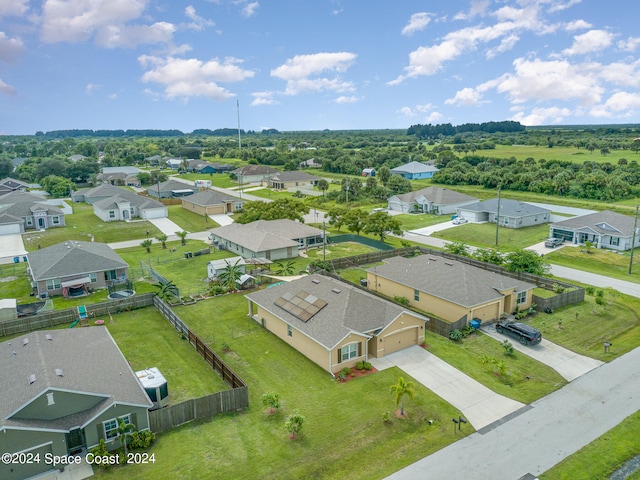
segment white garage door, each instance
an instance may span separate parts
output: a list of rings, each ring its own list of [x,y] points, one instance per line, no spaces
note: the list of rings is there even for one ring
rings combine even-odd
[[[20,224],[8,224],[4,225],[0,225],[0,235],[15,234],[20,234],[21,232],[21,228]]]
[[[384,354],[386,355],[401,350],[410,346],[418,344],[418,327],[408,329],[403,331],[391,334],[385,337],[385,349]]]

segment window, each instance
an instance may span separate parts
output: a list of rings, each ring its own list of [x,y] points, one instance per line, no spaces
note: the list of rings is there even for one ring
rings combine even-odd
[[[526,302],[527,298],[527,292],[525,291],[521,292],[517,292],[517,303],[518,305]]]
[[[97,277],[96,273],[90,273],[89,276],[91,280],[91,283],[93,283],[97,282]]]
[[[116,270],[109,270],[111,271],[106,271],[104,272],[105,280],[107,281],[112,280],[116,280],[117,278],[117,274]]]
[[[420,294],[419,290],[415,289],[414,290],[414,299],[415,301],[419,301],[420,299]]]
[[[103,422],[105,437],[105,439],[109,440],[118,437],[118,431],[117,433],[119,423],[124,423],[127,425],[131,423],[130,415],[128,413],[127,415],[113,419]]]
[[[53,290],[60,289],[61,287],[60,279],[56,278],[58,279],[53,279],[47,280],[46,285],[47,283],[47,290]]]
[[[509,217],[504,217],[504,224],[506,227],[509,223]]]
[[[52,224],[55,225],[59,225],[60,223],[59,216],[53,216],[52,219]]]
[[[618,237],[610,237],[610,245],[617,246],[619,245],[619,242],[620,238]]]
[[[115,211],[109,211],[109,218],[111,219],[115,219]]]
[[[290,325],[288,325],[288,336],[291,337],[292,337],[293,331],[292,326]]]
[[[352,343],[341,348],[342,362],[343,362],[356,357],[357,355],[357,348],[358,344],[356,343]]]
[[[33,221],[32,217],[28,217],[27,216],[26,221],[27,226],[33,226]]]

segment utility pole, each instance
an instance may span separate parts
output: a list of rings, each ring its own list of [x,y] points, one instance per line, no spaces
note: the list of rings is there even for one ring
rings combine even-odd
[[[634,250],[636,238],[637,225],[638,221],[638,216],[639,204],[637,204],[636,207],[634,224],[632,238],[631,250],[629,266],[628,274],[630,275],[632,273],[633,259]]]
[[[326,234],[325,221],[323,220],[323,262],[326,261]]]
[[[348,208],[348,203],[349,185],[349,179],[347,176],[345,179],[346,201],[345,202],[346,208]]]
[[[498,246],[499,240],[499,232],[500,212],[500,202],[501,196],[500,187],[499,185],[498,190],[497,208],[496,221],[496,228],[495,241],[495,245]]]
[[[242,159],[241,148],[242,148],[241,139],[240,120],[239,99],[237,99],[237,113],[238,131],[238,135],[239,155],[240,159]],[[242,171],[239,178],[239,191],[240,199],[242,199]]]

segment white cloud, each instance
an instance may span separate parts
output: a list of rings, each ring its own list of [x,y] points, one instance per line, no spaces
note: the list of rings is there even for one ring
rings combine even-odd
[[[548,11],[552,13],[565,10],[577,4],[581,3],[582,0],[570,0],[566,1],[560,0],[554,0],[547,3],[551,3],[551,6]]]
[[[434,107],[434,105],[430,103],[426,103],[428,104],[416,105],[415,108],[418,112],[427,112],[433,109]]]
[[[4,32],[0,31],[0,62],[12,63],[16,62],[18,57],[24,53],[25,49],[22,40],[19,38],[8,38]]]
[[[149,68],[142,77],[143,83],[152,82],[164,86],[164,96],[169,99],[178,98],[187,99],[191,97],[207,97],[215,100],[222,101],[235,96],[230,92],[217,84],[218,82],[229,83],[238,82],[254,76],[254,72],[238,67],[239,60],[231,58],[221,62],[216,59],[206,62],[196,59],[181,59],[172,57],[164,58],[149,56],[142,56],[138,59],[143,68]]]
[[[591,28],[592,26],[591,24],[581,19],[574,21],[570,22],[565,25],[565,30],[570,31],[581,30]]]
[[[574,36],[574,43],[570,48],[563,50],[563,53],[567,55],[577,55],[600,51],[608,47],[612,44],[614,36],[609,32],[602,30],[592,30],[581,35]]]
[[[195,9],[191,4],[185,8],[185,14],[192,22],[188,24],[188,28],[198,31],[210,26],[214,26],[216,24],[212,20],[208,20],[202,17],[197,14]]]
[[[406,106],[401,108],[398,111],[400,114],[406,117],[414,117],[417,115],[411,108],[411,107]]]
[[[604,104],[595,107],[589,112],[592,116],[599,117],[614,117],[612,116],[623,117],[628,116],[640,110],[640,94],[636,93],[622,92],[616,92],[608,98]]]
[[[622,40],[618,42],[617,46],[622,50],[633,52],[640,46],[640,37],[630,37],[626,40]]]
[[[29,0],[0,0],[0,18],[4,17],[13,16],[20,17],[26,13],[28,9]]]
[[[358,97],[354,96],[338,96],[334,101],[335,103],[342,104],[355,103],[360,100]]]
[[[468,88],[464,88],[458,91],[454,97],[446,100],[444,103],[448,105],[461,106],[476,106],[482,103],[487,103],[482,100],[482,93],[478,89]]]
[[[11,86],[6,83],[1,79],[0,80],[0,92],[9,95],[16,95],[17,91]]]
[[[172,24],[165,22],[146,24],[141,18],[147,5],[147,0],[48,0],[43,4],[41,37],[43,41],[48,43],[65,42],[79,42],[86,41],[94,37],[97,44],[108,48],[119,47],[132,47],[146,43],[170,42],[175,29]],[[137,20],[141,21],[137,24],[131,24]]]
[[[101,88],[101,85],[98,84],[88,83],[85,88],[85,92],[87,95],[91,95],[94,91]]]
[[[284,64],[270,71],[271,76],[283,79],[287,82],[285,93],[289,95],[295,95],[305,91],[320,91],[327,90],[339,92],[347,92],[355,89],[351,82],[342,81],[338,74],[346,72],[355,60],[356,55],[348,52],[324,52],[308,55],[298,55],[288,60]],[[314,77],[323,73],[325,77]]]
[[[520,38],[519,36],[514,34],[515,35],[510,35],[502,39],[500,45],[494,48],[487,50],[486,54],[486,58],[490,59],[496,56],[501,53],[511,50],[519,40]]]
[[[250,17],[256,14],[256,12],[259,6],[259,2],[251,2],[244,6],[242,10],[242,15],[246,17]]]
[[[271,105],[275,105],[279,103],[274,99],[274,92],[264,91],[262,92],[256,92],[251,94],[254,98],[250,105],[253,106]]]
[[[516,113],[512,118],[512,120],[517,121],[524,125],[529,126],[557,124],[561,123],[565,118],[571,115],[571,111],[567,108],[553,107],[548,108],[534,108],[528,116],[523,112]]]
[[[425,12],[420,12],[412,15],[407,25],[403,28],[401,33],[404,35],[411,35],[416,32],[424,30],[431,20],[432,14]]]
[[[443,115],[439,112],[433,112],[424,119],[428,123],[436,123],[440,121],[443,117]]]

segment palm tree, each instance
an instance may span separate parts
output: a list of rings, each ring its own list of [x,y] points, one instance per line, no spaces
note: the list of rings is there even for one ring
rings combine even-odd
[[[152,242],[152,240],[150,239],[145,239],[141,244],[141,246],[145,247],[147,251],[147,253],[150,253],[151,251],[150,246],[151,248]]]
[[[403,377],[399,377],[397,384],[390,386],[390,392],[395,394],[396,405],[401,404],[401,409],[400,413],[401,417],[405,417],[403,397],[407,394],[411,400],[414,396],[415,391],[414,387],[414,383],[410,381],[406,382]]]
[[[128,440],[131,436],[131,432],[135,430],[136,426],[130,423],[127,424],[121,420],[118,425],[117,434],[117,438],[123,437],[123,441],[124,453],[126,459],[128,455],[127,447]]]
[[[220,273],[219,277],[222,282],[228,289],[233,290],[237,290],[237,282],[243,274],[242,270],[239,264],[240,260],[237,260],[233,265],[226,261],[226,266],[224,270]]]
[[[158,284],[152,285],[157,288],[159,292],[155,293],[164,301],[167,301],[174,297],[179,297],[179,291],[176,285],[172,281],[160,280]]]
[[[166,249],[166,244],[167,238],[168,238],[166,234],[163,233],[158,235],[155,238],[159,241],[160,241],[162,245],[162,249]]]
[[[279,262],[276,263],[277,268],[275,271],[276,275],[293,275],[295,272],[295,268],[294,270],[295,265],[293,261],[287,261],[286,264]]]
[[[175,232],[177,236],[181,239],[181,244],[182,246],[186,245],[186,237],[188,234],[189,233],[185,231],[181,231],[179,232]]]

